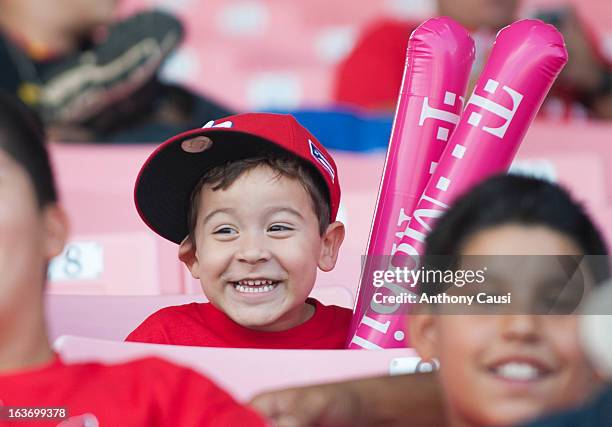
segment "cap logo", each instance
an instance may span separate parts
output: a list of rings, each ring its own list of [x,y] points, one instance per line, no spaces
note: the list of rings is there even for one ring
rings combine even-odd
[[[229,128],[233,127],[233,122],[229,121],[225,121],[218,124],[213,123],[216,121],[212,120],[208,122],[203,126],[202,125],[202,129],[213,128]]]
[[[208,149],[212,146],[213,142],[209,137],[203,136],[198,136],[182,141],[181,146],[182,150],[188,153],[199,153],[204,151]]]
[[[331,178],[332,184],[335,179],[335,173],[333,168],[329,161],[325,157],[321,151],[315,146],[313,142],[309,139],[310,152],[314,159],[327,171]]]

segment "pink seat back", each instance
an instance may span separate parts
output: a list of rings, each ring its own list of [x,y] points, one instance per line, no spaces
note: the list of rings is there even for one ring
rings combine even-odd
[[[121,341],[144,320],[155,311],[168,306],[185,304],[196,301],[200,303],[203,299],[193,295],[153,295],[131,296],[99,295],[47,295],[46,302],[48,334],[54,339],[61,335],[76,335]]]
[[[350,378],[381,375],[397,372],[395,367],[401,365],[405,367],[404,372],[418,369],[420,360],[411,349],[397,349],[374,351],[334,350],[271,350],[189,347],[133,343],[124,343],[72,336],[64,336],[55,341],[55,348],[66,362],[98,361],[112,363],[125,361],[147,356],[157,356],[190,367],[214,380],[237,398],[243,400],[251,398],[254,394],[271,389],[325,382],[346,380]]]
[[[78,294],[140,295],[165,293],[174,294],[182,292],[182,272],[175,245],[154,234],[139,218],[133,203],[133,187],[139,168],[154,147],[149,146],[52,145],[50,149],[61,199],[67,211],[71,224],[71,239],[57,265],[51,268],[48,293]]]
[[[186,304],[192,302],[206,302],[204,295],[153,295],[131,296],[97,295],[46,295],[46,305],[49,336],[54,339],[61,335],[75,335],[121,341],[144,320],[151,314],[160,309],[169,306]],[[353,304],[352,294],[346,289],[341,287],[314,289],[311,295],[326,305],[333,304],[351,308]]]
[[[286,109],[328,105],[332,100],[338,64],[345,58],[368,26],[379,19],[401,19],[419,23],[436,12],[435,0],[370,0],[357,2],[353,0],[320,0],[298,1],[265,0],[247,1],[206,0],[206,7],[199,7],[197,0],[123,0],[120,4],[123,15],[142,8],[165,7],[181,19],[186,29],[185,40],[178,53],[168,64],[166,69],[169,76],[237,110],[245,110],[273,108]],[[587,27],[605,49],[612,25],[612,7],[609,0],[581,0],[572,2],[587,21]],[[524,13],[532,14],[540,7],[557,9],[567,4],[569,0],[525,0],[521,2]],[[214,58],[214,66],[209,66],[210,58]]]

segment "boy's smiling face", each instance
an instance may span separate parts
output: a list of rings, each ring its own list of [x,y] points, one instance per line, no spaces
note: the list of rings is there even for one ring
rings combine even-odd
[[[194,240],[195,247],[189,239],[182,243],[179,254],[195,278],[199,278],[204,292],[210,302],[223,311],[234,321],[249,328],[268,331],[284,330],[301,324],[313,315],[313,308],[305,302],[315,283],[317,267],[326,272],[334,267],[344,234],[344,226],[338,222],[332,223],[321,237],[319,225],[311,197],[299,181],[279,174],[266,166],[258,166],[243,173],[226,189],[213,190],[209,184],[201,189]]]
[[[576,315],[499,314],[495,315],[434,315],[429,313],[413,317],[410,330],[413,344],[424,359],[437,358],[440,363],[439,378],[445,392],[452,426],[507,426],[520,424],[552,410],[576,405],[589,396],[597,383],[594,375],[580,349]],[[547,228],[534,226],[507,225],[479,231],[467,241],[461,255],[535,255],[523,258],[534,260],[535,268],[514,268],[510,265],[489,268],[489,272],[495,275],[493,286],[516,286],[522,289],[518,294],[522,304],[530,304],[543,295],[540,291],[551,279],[558,280],[559,276],[551,269],[538,267],[555,257],[534,256],[546,254],[578,255],[582,252],[571,240],[562,234]],[[511,257],[503,257],[507,264],[511,264]],[[485,282],[481,291],[487,292],[487,280]]]

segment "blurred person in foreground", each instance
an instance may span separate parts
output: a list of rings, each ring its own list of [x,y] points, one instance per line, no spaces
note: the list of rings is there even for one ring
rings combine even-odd
[[[425,258],[442,259],[435,263],[440,270],[462,268],[471,262],[487,260],[489,278],[478,290],[502,296],[511,288],[514,305],[509,309],[500,304],[483,307],[449,307],[436,304],[421,308],[410,323],[411,341],[424,361],[439,360],[440,370],[435,374],[418,374],[361,380],[268,393],[255,398],[252,404],[277,421],[279,427],[316,426],[385,426],[454,427],[515,426],[546,414],[587,403],[585,409],[574,410],[573,421],[590,416],[591,424],[567,424],[567,419],[562,417],[543,422],[542,426],[553,427],[586,425],[596,427],[610,426],[612,411],[605,412],[605,406],[612,398],[612,388],[592,403],[587,401],[603,388],[596,371],[587,360],[579,344],[578,317],[573,311],[583,295],[609,277],[607,250],[600,234],[584,211],[559,187],[539,180],[513,176],[499,176],[486,181],[462,197],[445,213],[427,239]],[[461,295],[472,293],[468,285],[443,291]],[[588,254],[586,258],[578,271],[574,263]],[[481,255],[497,255],[485,259]],[[582,416],[581,411],[592,411]]]
[[[83,363],[66,363],[52,349],[46,329],[44,306],[47,267],[51,259],[61,253],[67,236],[67,218],[58,200],[42,128],[36,117],[22,104],[0,91],[0,272],[0,415],[0,426],[76,427],[113,426],[130,427],[195,426],[266,426],[264,420],[253,411],[240,404],[210,380],[189,369],[153,357],[112,365],[93,362]]]
[[[539,179],[513,175],[501,175],[486,180],[458,199],[442,217],[427,237],[424,261],[425,268],[433,272],[454,273],[454,280],[422,282],[419,291],[422,297],[412,311],[410,325],[410,342],[422,359],[432,364],[439,360],[437,379],[442,386],[448,425],[455,427],[496,427],[515,426],[548,413],[577,406],[597,393],[600,385],[597,375],[581,349],[576,310],[581,301],[609,277],[607,249],[600,233],[580,206],[559,186]],[[482,283],[466,281],[467,273],[481,271]]]
[[[404,69],[407,44],[410,35],[419,23],[388,19],[383,19],[374,22],[364,30],[353,49],[336,70],[334,100],[342,104],[352,105],[371,110],[392,112],[396,104]],[[541,110],[540,116],[554,120],[578,119],[588,117],[602,119],[612,119],[612,64],[606,62],[597,48],[593,35],[587,30],[587,26],[576,11],[568,7],[557,9],[544,10],[536,16],[556,26],[564,35],[569,55],[569,61]],[[485,63],[497,32],[517,19],[520,0],[437,0],[437,15],[450,17],[456,20],[470,31],[476,43],[476,59],[468,92],[472,90]]]
[[[116,0],[0,0],[0,68],[0,88],[12,93],[40,113],[53,138],[62,141],[91,142],[148,142],[160,140],[183,129],[200,126],[209,120],[230,114],[227,109],[179,86],[162,83],[157,76],[163,61],[178,47],[183,35],[182,25],[175,17],[158,11],[143,12],[119,21],[113,20]]]

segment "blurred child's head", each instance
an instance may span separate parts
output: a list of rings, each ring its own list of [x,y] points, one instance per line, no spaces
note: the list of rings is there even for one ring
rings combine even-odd
[[[488,305],[484,310],[466,307],[465,311],[442,315],[434,305],[424,308],[423,314],[413,317],[410,328],[412,343],[424,359],[438,359],[440,365],[439,378],[445,392],[451,425],[472,426],[511,426],[555,409],[577,404],[594,390],[596,378],[580,349],[576,315],[570,314],[580,296],[608,276],[607,249],[598,231],[580,206],[560,187],[537,179],[506,175],[489,179],[459,199],[440,220],[426,240],[426,256],[450,255],[449,266],[439,262],[435,268],[474,269],[476,256],[486,263],[485,283],[479,286],[451,287],[444,291],[451,295],[505,295],[510,292],[517,311],[509,312],[500,305]],[[567,308],[573,304],[563,315],[555,313],[554,307]],[[536,308],[545,305],[550,314],[542,315]],[[601,255],[580,263],[582,255]]]
[[[145,165],[137,183],[136,196],[141,215],[155,231],[180,244],[179,256],[194,277],[200,280],[204,293],[211,302],[239,324],[255,329],[274,331],[287,329],[302,323],[312,315],[312,307],[305,302],[315,283],[317,268],[327,272],[334,267],[344,234],[344,226],[335,220],[340,193],[336,168],[331,157],[315,139],[290,116],[270,114],[246,114],[218,120],[216,125],[175,138],[161,147],[181,147],[181,160],[183,170],[191,170],[189,178],[166,183],[170,192],[179,187],[187,189],[185,207],[181,213],[179,234],[167,227],[167,220],[162,218],[159,226],[152,224],[150,207],[144,214],[142,208],[148,196],[139,196],[139,191],[151,181],[151,171]],[[160,148],[152,157],[164,155],[170,148]],[[159,201],[159,191],[150,195]],[[192,158],[196,158],[195,164],[187,164]]]
[[[62,250],[67,231],[66,217],[57,205],[57,196],[48,156],[45,145],[43,128],[35,114],[17,100],[8,95],[0,93],[0,270],[3,274],[0,278],[0,314],[12,310],[23,309],[25,303],[32,304],[41,299],[41,290],[45,280],[47,265],[51,258],[59,254]]]

